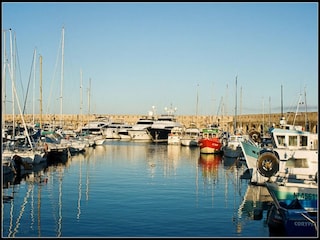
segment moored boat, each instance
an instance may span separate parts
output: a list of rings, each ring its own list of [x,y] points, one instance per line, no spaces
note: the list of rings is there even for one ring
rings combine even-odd
[[[215,127],[211,127],[213,128],[206,128],[202,130],[202,137],[199,139],[198,144],[199,142],[200,153],[208,153],[206,154],[215,153],[221,153],[222,143],[219,137],[219,129]]]
[[[168,144],[171,145],[181,145],[181,138],[183,134],[184,130],[184,128],[182,127],[173,127],[171,130],[171,131],[168,137]]]
[[[147,129],[149,127],[153,124],[155,120],[152,116],[152,118],[146,117],[142,117],[144,118],[140,118],[134,125],[132,125],[131,129],[128,130],[128,135],[130,136],[131,140],[136,141],[142,140],[145,141],[152,141],[152,139],[150,135],[148,134]]]
[[[256,144],[251,141],[245,141],[241,142],[241,146],[246,162],[248,168],[252,172],[251,183],[256,184],[263,184],[270,178],[274,180],[277,174],[288,175],[289,178],[306,179],[313,179],[318,170],[318,135],[307,131],[303,131],[298,128],[294,128],[293,126],[286,125],[282,128],[276,128],[270,129],[271,134],[272,146],[263,146]]]
[[[200,134],[201,134],[199,127],[198,129],[195,124],[191,124],[190,126],[186,128],[182,136],[181,137],[181,145],[184,146],[190,146],[188,147],[198,146],[199,143],[198,142],[200,138]]]
[[[243,155],[242,150],[240,144],[240,142],[244,141],[247,137],[243,135],[231,135],[227,140],[226,145],[222,148],[224,157],[225,156],[228,157],[236,158],[244,156]]]
[[[152,139],[153,142],[168,142],[168,137],[171,132],[172,128],[177,127],[183,127],[183,125],[177,121],[173,113],[176,109],[169,108],[171,109],[166,109],[168,113],[159,116],[155,122],[149,127],[147,129],[148,133]]]
[[[268,212],[267,221],[270,233],[275,233],[286,236],[317,236],[317,219],[318,209],[317,205],[318,197],[318,187],[315,181],[301,183],[293,182],[275,181],[277,182],[266,182],[266,186],[274,202],[274,203]]]

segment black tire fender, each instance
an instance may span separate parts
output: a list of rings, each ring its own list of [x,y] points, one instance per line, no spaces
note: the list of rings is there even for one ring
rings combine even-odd
[[[261,141],[261,137],[260,133],[256,130],[251,130],[249,133],[249,137],[255,142],[260,143]]]
[[[270,152],[264,152],[258,157],[257,164],[257,169],[260,174],[265,177],[270,177],[277,173],[279,169],[279,160],[277,156],[274,153]]]

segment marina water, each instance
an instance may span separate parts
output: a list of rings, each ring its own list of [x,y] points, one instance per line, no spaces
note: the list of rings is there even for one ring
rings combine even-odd
[[[270,199],[266,194],[264,199],[256,199],[255,194],[267,190],[262,187],[249,185],[248,180],[240,177],[247,168],[235,159],[225,159],[221,156],[212,154],[202,155],[198,148],[143,142],[121,141],[108,141],[103,145],[88,149],[83,153],[72,156],[64,162],[46,166],[21,180],[5,179],[3,186],[2,227],[2,237],[270,237],[269,230],[266,223],[267,211],[265,207]],[[262,216],[258,219],[254,213],[258,209],[262,209]]]

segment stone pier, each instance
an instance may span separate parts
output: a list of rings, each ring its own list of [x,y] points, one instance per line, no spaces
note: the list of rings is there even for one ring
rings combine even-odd
[[[281,113],[273,113],[271,114],[254,114],[240,115],[235,118],[235,116],[203,116],[181,115],[176,116],[176,120],[187,126],[194,122],[199,128],[203,128],[210,124],[219,124],[223,129],[225,131],[233,132],[236,124],[236,129],[242,128],[245,133],[253,129],[263,132],[267,131],[270,126],[274,125],[277,127],[281,118]],[[77,129],[79,128],[89,121],[93,121],[99,117],[111,118],[115,121],[122,121],[131,124],[136,123],[139,118],[144,117],[143,115],[120,115],[98,114],[84,115],[62,114],[64,115],[56,114],[44,114],[40,116],[40,114],[33,115],[31,114],[25,114],[24,119],[27,124],[33,122],[43,124],[47,123],[53,125],[62,125],[66,129]],[[288,123],[289,124],[300,125],[305,128],[307,120],[309,123],[309,130],[314,133],[318,133],[318,112],[308,112],[307,114],[303,113],[298,113],[284,114]],[[15,115],[14,118],[16,123],[22,123],[21,115]],[[9,114],[4,116],[5,121],[12,122],[13,116]]]

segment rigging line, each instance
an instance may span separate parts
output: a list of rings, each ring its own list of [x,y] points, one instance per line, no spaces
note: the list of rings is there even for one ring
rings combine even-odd
[[[22,113],[21,108],[19,101],[18,94],[17,96],[16,88],[14,82],[13,78],[12,80],[11,78],[12,84],[12,90],[14,95],[15,95],[17,102],[18,108],[20,113],[21,119],[23,123],[24,129],[26,133],[28,141],[29,145],[30,144],[32,151],[34,150],[33,145],[31,141],[27,127]],[[9,63],[8,65],[10,76],[12,76],[12,71],[11,73]]]
[[[31,189],[29,185],[29,188],[27,192],[25,197],[24,198],[22,206],[21,204],[21,209],[18,216],[16,220],[16,224],[11,237],[15,237],[15,235],[18,231],[20,225],[20,221],[22,217],[25,210],[26,205],[30,196],[30,194],[32,187]]]
[[[49,107],[51,102],[50,102],[52,98],[53,86],[54,80],[56,79],[56,75],[58,67],[58,65],[60,57],[60,51],[62,43],[62,38],[61,41],[60,41],[57,53],[56,61],[53,75],[51,82],[49,94],[47,108],[46,113],[49,114]]]
[[[25,110],[28,96],[29,89],[31,78],[33,72],[33,68],[35,56],[35,50],[33,56],[32,60],[31,69],[28,82],[27,87],[25,99],[22,113],[25,114]]]
[[[18,50],[16,36],[15,30],[14,33],[14,43],[15,57],[14,61],[15,67],[16,70],[16,65],[18,65],[18,69],[20,84],[21,85],[22,97],[25,98],[24,93],[23,95],[24,91],[22,80],[20,65]]]

